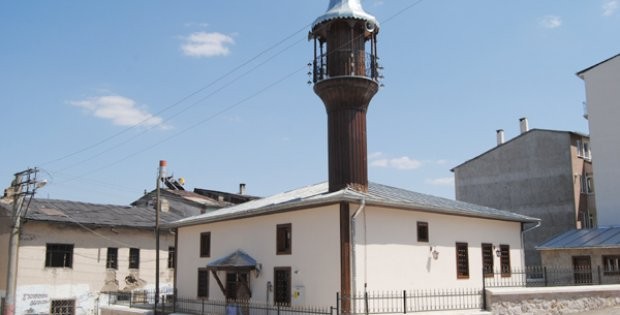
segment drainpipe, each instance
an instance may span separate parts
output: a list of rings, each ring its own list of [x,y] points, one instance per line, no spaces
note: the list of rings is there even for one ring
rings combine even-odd
[[[365,198],[362,198],[359,208],[355,211],[351,218],[351,241],[352,245],[351,247],[352,253],[351,257],[352,271],[352,275],[351,279],[352,283],[352,295],[355,295],[356,291],[356,278],[357,274],[356,267],[356,224],[355,224],[357,216],[365,209],[366,202]],[[364,270],[366,270],[366,265],[367,264],[366,257],[366,225],[365,210],[364,213],[364,260]],[[364,288],[366,288],[367,283],[366,274],[364,274]]]
[[[523,230],[524,223],[522,223],[521,240],[521,246],[524,251],[525,251],[524,238],[524,234],[541,226],[542,222],[542,221],[539,220],[536,224],[536,225],[525,230]],[[522,266],[526,267],[525,264],[525,255],[523,255],[522,260]]]

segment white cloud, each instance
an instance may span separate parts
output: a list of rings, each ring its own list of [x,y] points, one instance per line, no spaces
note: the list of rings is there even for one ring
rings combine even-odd
[[[151,114],[143,108],[138,108],[135,101],[129,98],[117,95],[108,95],[88,98],[84,100],[74,101],[70,101],[69,104],[83,109],[90,114],[96,117],[112,121],[113,125],[132,126],[140,124],[144,126],[158,126],[163,129],[171,128],[163,124],[163,119]]]
[[[396,158],[390,158],[386,157],[382,152],[376,152],[369,155],[370,165],[374,167],[393,168],[399,170],[412,170],[420,168],[422,166],[422,162],[418,160],[405,156]]]
[[[234,39],[230,36],[215,32],[195,32],[184,38],[184,43],[181,47],[183,54],[194,57],[206,57],[225,56],[229,54],[230,52],[229,46],[234,44]]]
[[[451,177],[447,177],[432,179],[427,180],[426,182],[432,185],[439,186],[450,186],[454,185],[454,177],[450,176]]]
[[[552,29],[558,28],[562,25],[562,21],[560,17],[558,16],[552,15],[548,15],[539,19],[539,25],[545,28]]]
[[[618,9],[620,6],[620,1],[618,0],[605,0],[603,3],[602,7],[604,16],[610,16],[614,14]]]

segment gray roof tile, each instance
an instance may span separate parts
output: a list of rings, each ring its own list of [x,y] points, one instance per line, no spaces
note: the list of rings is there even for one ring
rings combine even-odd
[[[268,197],[251,201],[235,206],[221,209],[196,216],[185,218],[171,224],[175,226],[179,226],[197,224],[277,212],[289,211],[296,208],[340,202],[341,201],[358,202],[363,199],[369,205],[392,207],[436,213],[485,218],[528,223],[538,221],[538,219],[506,211],[424,194],[374,183],[370,183],[368,193],[361,192],[348,188],[334,192],[328,193],[328,184],[326,182],[298,189],[281,193]]]

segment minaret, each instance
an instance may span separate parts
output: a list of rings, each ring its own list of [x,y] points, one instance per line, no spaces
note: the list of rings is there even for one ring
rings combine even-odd
[[[327,111],[328,121],[329,189],[332,192],[348,187],[361,191],[368,191],[366,123],[366,113],[370,101],[378,90],[378,82],[379,76],[376,49],[376,37],[380,27],[375,18],[364,11],[359,0],[330,0],[327,12],[315,20],[308,38],[314,40],[313,80],[315,93],[322,99]]]

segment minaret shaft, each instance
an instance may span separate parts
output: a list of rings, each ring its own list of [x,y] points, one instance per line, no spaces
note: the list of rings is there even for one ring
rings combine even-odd
[[[315,58],[314,68],[315,80],[314,92],[322,99],[326,109],[328,118],[328,131],[329,191],[337,191],[347,187],[362,191],[368,191],[367,139],[366,122],[366,114],[370,101],[378,90],[376,57],[374,53],[376,33],[368,31],[368,21],[357,19],[334,19],[318,25],[313,29],[313,33],[320,49],[321,54]],[[366,46],[370,40],[370,51],[366,52]],[[321,52],[326,45],[325,54]]]

